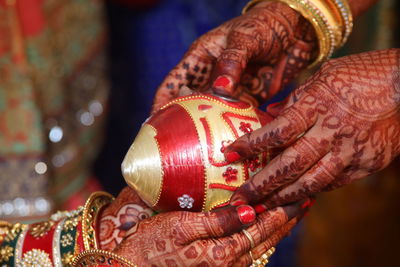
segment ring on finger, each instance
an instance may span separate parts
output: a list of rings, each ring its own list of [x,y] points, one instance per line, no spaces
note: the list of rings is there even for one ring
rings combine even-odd
[[[251,248],[252,250],[255,246],[255,242],[252,236],[247,230],[243,229],[242,231],[245,236],[246,236],[250,243]]]
[[[255,261],[255,260],[251,251],[251,250],[248,252],[252,261],[253,264]]]

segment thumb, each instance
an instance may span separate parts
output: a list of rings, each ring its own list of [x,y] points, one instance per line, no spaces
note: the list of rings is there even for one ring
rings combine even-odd
[[[234,97],[236,97],[236,89],[240,81],[242,74],[244,71],[251,56],[249,50],[241,44],[237,37],[233,37],[229,36],[227,42],[227,47],[222,52],[218,58],[211,75],[211,87],[213,92],[219,95]]]
[[[239,231],[255,222],[256,218],[256,212],[251,206],[245,205],[241,205],[236,207],[232,206],[227,207],[215,210],[216,211],[201,213],[187,213],[187,221],[180,226],[186,237],[181,240],[185,243],[189,243],[199,239],[212,238],[218,238],[224,236],[226,236]]]

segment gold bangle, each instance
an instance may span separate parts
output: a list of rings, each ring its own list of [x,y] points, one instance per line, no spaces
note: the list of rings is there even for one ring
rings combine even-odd
[[[138,267],[129,260],[123,257],[112,252],[98,249],[92,249],[83,252],[76,256],[72,263],[72,266],[81,267],[95,266],[99,265],[104,266],[110,266],[133,267]]]
[[[335,49],[341,46],[346,40],[352,29],[352,18],[348,3],[344,0],[266,0],[252,0],[243,9],[242,13],[246,12],[257,4],[264,1],[271,1],[280,2],[286,4],[301,14],[304,18],[310,22],[314,29],[318,39],[319,53],[314,62],[309,66],[310,68],[329,58]]]
[[[100,210],[106,205],[111,203],[114,199],[114,197],[108,193],[99,191],[92,193],[85,203],[82,216],[82,234],[84,246],[84,250],[97,249],[98,247],[95,229],[95,225],[98,219],[98,215]]]
[[[353,25],[353,18],[348,0],[331,0],[329,1],[333,1],[337,11],[340,15],[342,23],[342,38],[340,42],[338,44],[338,48],[344,45],[348,39],[348,38],[352,31]]]

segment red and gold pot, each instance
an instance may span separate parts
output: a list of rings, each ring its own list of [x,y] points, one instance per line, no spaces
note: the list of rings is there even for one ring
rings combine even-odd
[[[273,119],[269,115],[244,102],[232,102],[210,95],[192,95],[178,98],[167,104],[145,122],[125,157],[122,166],[122,171],[128,185],[134,188],[146,203],[158,211],[186,210],[191,211],[208,211],[227,204],[233,192],[250,177],[260,170],[269,160],[269,153],[264,153],[250,160],[233,164],[229,164],[225,161],[223,153],[225,147],[242,135],[259,128]]]

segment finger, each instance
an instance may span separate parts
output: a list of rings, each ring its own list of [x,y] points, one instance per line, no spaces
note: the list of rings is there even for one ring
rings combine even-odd
[[[321,192],[325,191],[325,188],[339,177],[346,166],[346,162],[335,154],[330,152],[319,161],[295,182],[287,186],[276,193],[275,193],[265,201],[262,205],[267,209],[283,205],[309,197]],[[256,210],[261,208],[257,206]]]
[[[291,146],[286,149],[279,155],[273,159],[267,166],[237,189],[232,196],[230,201],[232,206],[233,205],[248,203],[250,204],[259,203],[275,190],[283,186],[294,182],[310,168],[314,165],[330,151],[330,142],[323,138],[319,137],[318,140],[315,136],[320,136],[318,129],[309,131],[306,135],[299,139]]]
[[[277,231],[269,237],[263,242],[262,243],[251,250],[252,255],[254,260],[260,259],[268,251],[277,245],[281,240],[289,235],[291,230],[295,227],[299,220],[296,218],[294,218],[283,226]]]
[[[353,167],[347,167],[339,176],[322,190],[321,191],[325,192],[334,190],[350,183],[353,181],[361,179],[370,175],[372,173],[368,171],[368,170],[355,168]]]
[[[247,252],[236,260],[235,261],[233,266],[241,267],[244,266],[250,266],[253,262],[253,257],[249,254],[251,253]]]
[[[251,245],[248,237],[243,232],[239,232],[229,236],[215,239],[201,239],[189,244],[192,246],[202,248],[204,254],[211,255],[217,261],[221,261],[233,266],[233,263],[237,263],[239,257],[251,249]],[[254,238],[255,246],[257,246],[267,239],[268,235],[269,236],[284,225],[291,219],[302,214],[302,203],[296,203],[282,208],[282,207],[261,214],[256,223],[257,225],[250,226],[247,230]],[[246,259],[238,262],[242,263],[243,262],[250,263],[250,259]]]
[[[310,199],[308,198],[302,200],[286,206],[276,208],[272,210],[267,211],[258,215],[258,218],[256,223],[246,229],[246,231],[253,237],[255,248],[267,240],[274,234],[278,232],[282,227],[295,218],[300,218],[308,211]],[[271,214],[274,210],[275,214]],[[250,249],[254,249],[250,245]],[[238,234],[243,235],[243,232]]]
[[[168,74],[157,90],[152,109],[152,113],[156,112],[160,108],[178,96],[180,88],[185,85],[195,90],[199,90],[207,86],[209,79],[213,62],[213,56],[208,52],[207,48],[203,45],[203,39],[201,38],[193,44],[183,58]]]
[[[178,225],[179,229],[176,230],[182,231],[184,238],[181,239],[184,244],[192,242],[199,239],[210,238],[217,238],[229,235],[235,232],[237,232],[256,221],[256,214],[254,210],[251,206],[243,205],[236,207],[228,207],[217,210],[213,212],[201,213],[187,213],[188,217],[183,224]]]
[[[236,245],[235,251],[236,255],[242,255],[246,253],[253,248],[252,246],[256,247],[267,240],[271,236],[289,221],[298,216],[302,216],[309,208],[303,205],[308,199],[282,207],[277,208],[263,213],[258,216],[257,222],[246,229],[247,234],[242,231],[233,235],[229,237],[225,237],[225,239],[231,238],[237,246]],[[247,235],[250,235],[250,239]]]
[[[248,65],[241,78],[241,81],[236,91],[241,94],[238,98],[247,102],[251,101],[256,107],[274,96],[296,76],[297,76],[304,67],[308,65],[308,63],[310,52],[310,46],[298,40],[294,45],[289,48],[287,53],[282,54],[280,58],[273,66],[264,64],[261,66],[251,61],[252,65]]]
[[[226,48],[221,53],[219,57],[218,57],[211,76],[212,81],[212,89],[214,93],[221,95],[235,97],[235,91],[240,81],[243,72],[251,56],[259,50],[259,45],[255,38],[249,33],[237,27],[237,29],[233,29],[229,35],[228,35]]]
[[[235,162],[245,158],[249,158],[269,149],[287,146],[292,143],[301,135],[314,125],[318,114],[314,110],[313,105],[315,100],[314,97],[307,94],[304,94],[301,100],[295,103],[291,106],[282,111],[281,115],[263,127],[241,137],[225,149],[224,155],[228,162]],[[305,103],[310,100],[312,103]]]

